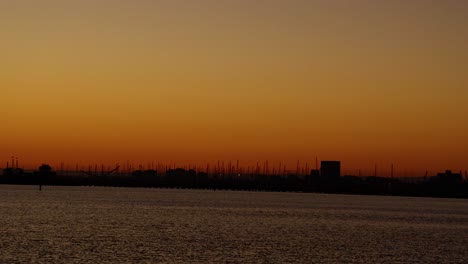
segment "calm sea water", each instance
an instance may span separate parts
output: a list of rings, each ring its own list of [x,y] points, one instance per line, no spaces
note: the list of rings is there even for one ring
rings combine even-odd
[[[192,262],[201,263],[371,263],[468,263],[468,204],[467,200],[363,196],[281,193],[112,188],[84,187],[45,187],[41,193],[34,186],[0,186],[0,263],[150,263],[159,262],[182,263]]]

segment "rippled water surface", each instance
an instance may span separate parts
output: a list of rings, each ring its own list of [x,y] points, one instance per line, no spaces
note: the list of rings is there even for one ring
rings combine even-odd
[[[264,263],[468,263],[468,200],[413,198],[284,193],[179,190],[83,187],[45,187],[41,193],[34,186],[0,186],[0,263],[121,263],[188,262],[205,263],[209,262]]]

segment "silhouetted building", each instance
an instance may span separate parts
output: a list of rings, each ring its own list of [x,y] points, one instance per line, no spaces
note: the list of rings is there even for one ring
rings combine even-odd
[[[40,166],[39,169],[39,173],[44,174],[50,174],[52,170],[52,169],[49,165],[45,164],[44,164]]]
[[[444,173],[438,173],[436,177],[434,177],[434,180],[439,183],[448,184],[452,184],[461,183],[463,179],[462,174],[460,173],[452,173],[452,171],[448,170]]]
[[[52,170],[51,166],[47,165],[48,164],[44,164],[40,166],[38,171],[34,173],[38,176],[43,179],[47,179],[47,178],[56,176],[56,172],[52,171]]]
[[[327,178],[336,177],[340,177],[341,175],[341,165],[340,161],[322,161],[321,164],[321,168],[320,173],[322,177],[329,177]]]
[[[311,169],[310,176],[311,176],[315,178],[319,177],[320,175],[320,170],[314,170],[316,169],[312,170]]]
[[[13,167],[9,167],[9,163],[7,161],[7,166],[4,170],[3,168],[3,175],[6,176],[20,176],[24,175],[24,170],[20,168],[17,166],[18,162],[16,159],[16,167],[12,166]],[[14,165],[14,160],[13,163]]]
[[[24,170],[19,168],[14,168],[16,169],[11,168],[7,168],[3,170],[3,175],[6,176],[20,176],[24,175]]]
[[[14,169],[10,168],[5,168],[3,171],[3,175],[5,176],[9,176],[13,175]]]

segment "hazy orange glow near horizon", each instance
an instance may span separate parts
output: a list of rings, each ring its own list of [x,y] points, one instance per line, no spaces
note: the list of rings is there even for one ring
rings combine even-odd
[[[342,160],[345,172],[352,173],[359,169],[372,171],[375,163],[386,175],[393,162],[401,175],[414,171],[468,170],[468,1],[451,1],[297,0],[279,1],[215,0],[181,1],[177,0],[131,1],[0,0],[0,118],[0,168],[13,156],[19,157],[21,167],[34,168],[43,162],[55,165],[63,162],[70,166],[131,161],[138,164],[153,162],[203,165],[209,162],[239,160],[245,166],[269,159],[271,164],[285,163],[293,170],[297,161],[314,163],[316,157],[323,160]]]

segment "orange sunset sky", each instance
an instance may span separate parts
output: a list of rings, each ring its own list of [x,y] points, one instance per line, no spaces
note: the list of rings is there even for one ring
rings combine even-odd
[[[415,171],[467,170],[468,164],[468,1],[387,0],[284,0],[200,0],[196,1],[164,0],[117,1],[105,0],[0,0],[0,167],[4,167],[11,156],[19,157],[21,167],[34,168],[44,162],[55,165],[64,162],[71,166],[129,161],[143,164],[154,161],[182,164],[204,164],[221,160],[240,160],[244,166],[265,160],[273,164],[284,162],[293,170],[297,161],[315,163],[315,157],[343,161],[344,173],[360,169],[372,171],[376,163],[385,175],[393,162],[399,173]]]

